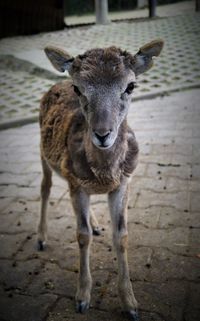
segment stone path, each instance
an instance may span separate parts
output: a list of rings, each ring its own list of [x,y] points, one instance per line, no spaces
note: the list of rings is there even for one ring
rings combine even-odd
[[[196,13],[189,13],[185,15],[176,16],[160,19],[137,22],[126,22],[114,23],[104,26],[96,25],[88,27],[68,29],[61,31],[41,34],[33,36],[0,39],[0,128],[10,126],[14,123],[21,123],[37,119],[39,102],[42,94],[53,83],[59,79],[63,79],[53,69],[44,54],[43,49],[47,44],[56,45],[67,49],[71,54],[76,55],[83,52],[89,48],[116,45],[135,53],[140,46],[156,38],[163,38],[165,42],[165,46],[162,55],[156,60],[154,69],[141,76],[135,94],[135,98],[138,99],[150,97],[167,92],[182,89],[200,87],[200,65],[199,61],[200,47],[200,16]]]
[[[141,321],[198,321],[200,313],[200,236],[199,232],[200,196],[200,94],[199,90],[191,90],[150,100],[134,102],[130,110],[129,121],[135,132],[140,145],[140,162],[131,183],[128,213],[129,217],[129,256],[130,274],[136,296],[140,304]],[[78,268],[78,251],[76,242],[75,221],[70,204],[66,183],[55,176],[49,207],[49,244],[46,252],[38,253],[35,248],[36,230],[39,205],[39,188],[41,173],[39,158],[39,129],[37,124],[31,124],[23,127],[1,131],[0,136],[0,236],[1,240],[0,255],[0,321],[76,321],[83,320],[94,321],[125,320],[120,311],[116,285],[117,277],[116,259],[111,240],[110,220],[105,196],[92,198],[92,207],[98,217],[102,230],[102,235],[93,239],[91,265],[93,280],[92,307],[86,315],[79,315],[74,312],[74,299]]]

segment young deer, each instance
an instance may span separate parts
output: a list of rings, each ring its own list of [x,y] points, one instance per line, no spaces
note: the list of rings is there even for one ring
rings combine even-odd
[[[38,249],[43,250],[47,235],[46,217],[47,203],[51,186],[52,169],[68,181],[72,203],[77,221],[77,236],[80,252],[80,267],[76,300],[77,311],[83,313],[89,308],[92,283],[89,265],[89,252],[92,239],[92,233],[99,234],[97,219],[89,214],[89,202],[91,194],[100,193],[108,193],[108,199],[113,228],[113,239],[117,254],[118,262],[118,288],[123,310],[127,313],[131,320],[138,320],[137,307],[137,302],[134,296],[130,280],[127,259],[127,219],[126,210],[128,195],[128,185],[129,179],[137,164],[138,148],[134,133],[127,124],[127,115],[137,75],[146,71],[153,65],[152,57],[160,55],[163,45],[163,40],[155,40],[142,47],[134,56],[127,52],[115,47],[90,50],[74,58],[64,51],[53,47],[46,47],[45,52],[53,65],[60,72],[68,71],[73,81],[67,81],[54,85],[44,96],[41,102],[40,116],[41,138],[41,157],[43,172],[43,178],[41,186],[41,216],[38,231]]]

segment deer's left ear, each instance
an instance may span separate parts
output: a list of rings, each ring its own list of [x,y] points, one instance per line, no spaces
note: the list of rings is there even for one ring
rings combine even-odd
[[[157,56],[159,56],[162,50],[164,44],[163,40],[159,39],[157,39],[147,44],[140,48],[140,49],[134,57],[133,66],[134,71],[136,75],[143,73],[149,69],[153,66],[153,61],[152,57]]]

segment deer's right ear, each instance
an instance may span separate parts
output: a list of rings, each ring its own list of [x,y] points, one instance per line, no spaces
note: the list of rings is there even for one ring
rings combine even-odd
[[[71,56],[66,52],[65,51],[55,47],[51,46],[47,46],[44,50],[47,56],[52,64],[55,68],[57,70],[60,72],[64,72],[67,70],[68,72],[73,62],[74,58]]]

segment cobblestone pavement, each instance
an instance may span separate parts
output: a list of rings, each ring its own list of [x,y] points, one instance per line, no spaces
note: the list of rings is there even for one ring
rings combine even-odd
[[[76,55],[83,52],[87,49],[94,47],[104,47],[112,45],[116,45],[135,53],[140,46],[156,38],[163,38],[165,42],[165,46],[162,55],[156,60],[154,68],[140,77],[139,85],[135,94],[137,98],[151,97],[161,93],[186,88],[192,88],[200,86],[200,64],[199,60],[200,50],[200,16],[196,13],[187,13],[187,15],[181,15],[173,17],[135,22],[128,22],[112,23],[109,25],[96,25],[88,27],[68,29],[61,31],[41,34],[33,36],[7,38],[0,40],[0,92],[1,96],[0,101],[0,125],[9,124],[13,122],[36,118],[38,113],[39,100],[42,94],[59,76],[54,71],[44,54],[43,49],[47,44],[56,45],[67,49],[71,54]],[[23,67],[25,62],[26,68]]]
[[[200,223],[199,219],[200,209],[200,92],[196,89],[154,99],[135,102],[130,109],[129,120],[140,144],[140,162],[131,183],[128,212],[129,216],[129,256],[130,274],[136,296],[140,304],[141,321],[198,321],[200,313]],[[35,229],[38,219],[39,197],[39,187],[41,175],[39,156],[39,131],[38,124],[31,124],[23,127],[1,131],[0,136],[0,193],[1,197],[0,232],[1,243],[0,252],[0,321],[73,321],[83,320],[94,321],[125,320],[121,314],[117,294],[117,270],[115,253],[112,246],[110,220],[105,196],[92,198],[92,207],[98,217],[103,234],[93,239],[91,265],[93,280],[91,310],[85,315],[77,315],[74,310],[74,298],[78,268],[78,251],[76,242],[75,221],[70,204],[67,186],[64,181],[55,176],[49,207],[49,243],[46,251],[39,253],[35,249],[36,237]]]

